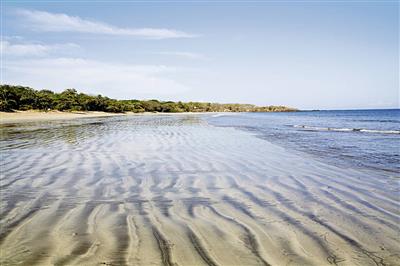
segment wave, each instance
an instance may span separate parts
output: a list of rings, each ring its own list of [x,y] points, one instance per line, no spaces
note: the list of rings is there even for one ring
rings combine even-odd
[[[210,117],[219,117],[226,116],[226,114],[215,114]]]
[[[306,130],[319,131],[328,131],[347,132],[358,132],[387,134],[400,134],[400,130],[381,130],[373,129],[353,128],[342,128],[322,127],[317,127],[302,125],[293,125],[293,127],[297,128],[301,128]]]
[[[231,112],[229,113],[219,113],[211,115],[212,118],[227,116],[231,116],[241,114],[239,113],[235,113]]]

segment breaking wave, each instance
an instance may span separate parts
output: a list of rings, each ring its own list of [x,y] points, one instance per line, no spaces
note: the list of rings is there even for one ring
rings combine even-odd
[[[400,130],[381,130],[373,129],[353,128],[342,128],[322,127],[317,127],[302,125],[293,125],[293,127],[298,128],[305,129],[303,130],[318,131],[328,131],[347,132],[359,132],[383,134],[400,134]]]

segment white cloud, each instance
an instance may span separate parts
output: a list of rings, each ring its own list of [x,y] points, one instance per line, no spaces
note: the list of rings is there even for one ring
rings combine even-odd
[[[206,60],[209,59],[205,56],[201,54],[189,52],[184,52],[175,51],[171,52],[154,52],[153,54],[171,56],[176,56],[185,58],[190,59],[202,60]]]
[[[174,80],[171,76],[179,74],[182,69],[156,65],[133,65],[103,62],[78,58],[58,58],[52,59],[50,58],[44,59],[25,59],[9,61],[3,67],[4,78],[3,83],[10,84],[30,86],[37,89],[45,88],[59,91],[66,88],[72,88],[89,93],[97,94],[100,93],[107,96],[123,99],[141,97],[144,95],[173,95],[188,90],[185,86]]]
[[[191,38],[196,37],[196,35],[171,29],[157,28],[123,28],[100,22],[83,19],[79,17],[60,13],[51,13],[43,11],[21,9],[16,12],[28,23],[30,29],[31,28],[39,31],[54,32],[76,32],[98,34],[119,35],[132,36],[141,38],[154,39],[183,38]]]
[[[36,43],[12,43],[8,41],[0,41],[1,55],[20,56],[45,56],[53,52],[66,52],[74,50],[80,48],[77,44],[72,43],[48,45]]]

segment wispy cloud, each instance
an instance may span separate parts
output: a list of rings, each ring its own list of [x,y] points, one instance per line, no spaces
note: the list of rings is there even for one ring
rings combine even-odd
[[[94,21],[81,18],[76,16],[72,16],[61,13],[53,13],[35,10],[20,9],[16,11],[28,24],[30,28],[38,31],[55,32],[76,32],[98,34],[100,34],[130,36],[141,38],[152,39],[187,38],[198,37],[196,35],[172,29],[158,28],[124,28],[107,24],[102,22]]]
[[[189,52],[170,51],[168,51],[164,51],[160,52],[155,52],[152,54],[171,56],[181,57],[183,58],[201,60],[206,60],[209,58],[205,56],[205,55],[197,53]]]
[[[50,45],[38,43],[16,43],[5,40],[0,42],[1,54],[9,56],[45,56],[51,53],[56,52],[60,53],[65,52],[70,52],[80,48],[80,46],[76,44],[72,43],[62,44],[56,44]]]
[[[39,58],[30,60],[24,59],[9,60],[4,67],[3,71],[5,79],[3,83],[26,85],[36,88],[45,88],[59,90],[67,88],[75,88],[86,92],[95,94],[100,93],[117,98],[134,98],[145,95],[173,95],[187,90],[188,88],[174,79],[174,75],[178,76],[182,69],[158,65],[133,65],[82,59],[83,58]]]

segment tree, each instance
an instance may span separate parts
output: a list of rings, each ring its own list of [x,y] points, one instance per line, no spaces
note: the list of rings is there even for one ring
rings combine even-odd
[[[36,109],[43,110],[56,109],[62,111],[95,111],[118,112],[168,112],[218,112],[222,111],[237,112],[265,112],[276,111],[280,112],[287,111],[296,111],[296,109],[290,108],[283,106],[269,106],[259,107],[247,104],[226,104],[195,102],[173,102],[171,101],[161,102],[157,100],[147,100],[143,101],[135,100],[120,100],[112,99],[99,95],[95,96],[79,93],[74,89],[67,89],[60,93],[55,93],[49,90],[36,90],[27,87],[7,85],[0,85],[0,111],[6,111]]]

